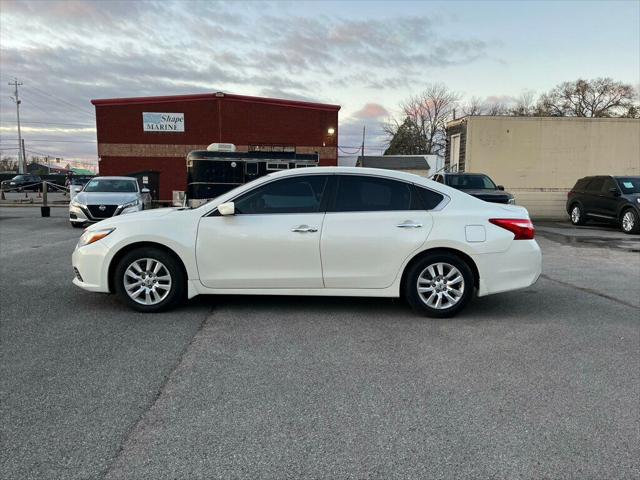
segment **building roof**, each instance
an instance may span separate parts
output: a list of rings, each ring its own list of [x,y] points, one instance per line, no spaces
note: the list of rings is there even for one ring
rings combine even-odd
[[[523,122],[584,122],[588,123],[605,122],[636,122],[640,123],[640,119],[619,117],[588,117],[566,116],[530,116],[508,115],[468,115],[446,122],[446,128],[449,129],[472,120],[490,120],[502,121],[509,120]]]
[[[261,97],[230,94],[222,92],[217,92],[213,93],[205,93],[185,95],[157,96],[120,98],[102,99],[92,99],[91,103],[96,106],[109,106],[122,105],[167,103],[197,101],[216,99],[221,99],[244,102],[269,104],[274,105],[336,111],[340,110],[341,106],[336,105],[294,100]]]
[[[366,156],[358,156],[357,165],[361,167],[378,168],[400,170],[430,169],[430,166],[427,160],[428,155],[396,155]]]

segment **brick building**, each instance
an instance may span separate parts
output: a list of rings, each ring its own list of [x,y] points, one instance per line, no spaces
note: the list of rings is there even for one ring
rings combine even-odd
[[[96,110],[97,137],[100,175],[128,175],[146,173],[154,174],[159,184],[156,196],[161,200],[171,200],[173,190],[186,190],[186,155],[193,150],[202,150],[212,143],[233,143],[238,151],[294,151],[298,153],[318,153],[320,165],[337,165],[338,113],[341,106],[307,102],[235,95],[218,92],[191,95],[106,99],[91,100]]]

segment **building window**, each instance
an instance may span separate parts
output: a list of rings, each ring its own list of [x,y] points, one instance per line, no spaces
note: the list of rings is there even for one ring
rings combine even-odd
[[[274,162],[269,162],[271,163],[267,163],[266,168],[268,170],[273,170],[271,171],[278,170],[285,170],[289,168],[289,164],[288,163]]]

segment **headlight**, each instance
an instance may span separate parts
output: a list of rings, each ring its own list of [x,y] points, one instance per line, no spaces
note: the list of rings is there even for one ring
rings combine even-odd
[[[102,239],[111,233],[116,229],[114,228],[106,228],[108,229],[89,230],[85,231],[79,239],[77,247],[79,248],[96,242]]]
[[[508,204],[513,205],[515,205],[515,198],[512,198],[508,199]]]
[[[640,203],[640,197],[638,197],[637,199],[636,197],[636,201],[639,205]]]
[[[131,207],[137,206],[140,203],[138,199],[134,200],[134,201],[121,205],[121,208],[124,209]]]
[[[85,205],[81,203],[74,198],[70,203],[70,206],[75,207],[81,207]]]

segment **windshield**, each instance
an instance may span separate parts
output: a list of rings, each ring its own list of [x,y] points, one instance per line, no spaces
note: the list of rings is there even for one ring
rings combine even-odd
[[[22,180],[26,179],[26,176],[24,175],[16,175],[18,176],[14,176],[11,180]]]
[[[447,184],[452,187],[463,190],[468,189],[484,189],[495,190],[496,186],[488,176],[484,175],[466,175],[451,175],[447,177]]]
[[[640,177],[620,177],[616,179],[624,195],[625,194],[629,194],[640,193]]]
[[[94,179],[87,183],[84,189],[85,192],[97,192],[120,193],[135,193],[138,191],[137,186],[137,182],[134,180],[110,179]]]

